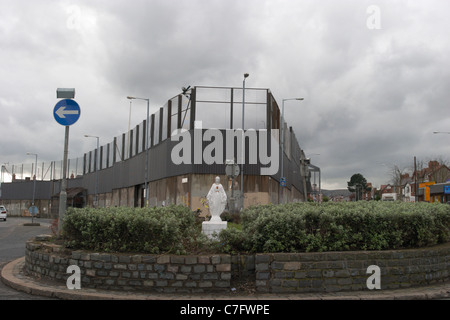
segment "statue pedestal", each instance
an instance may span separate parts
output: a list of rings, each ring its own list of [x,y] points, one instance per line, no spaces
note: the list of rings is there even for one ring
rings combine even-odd
[[[202,232],[210,238],[213,239],[213,234],[216,232],[218,235],[222,229],[223,230],[227,228],[227,221],[206,221],[202,223]]]

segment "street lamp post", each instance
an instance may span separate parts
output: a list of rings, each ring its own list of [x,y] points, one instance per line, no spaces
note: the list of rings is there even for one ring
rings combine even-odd
[[[87,135],[83,135],[86,137],[96,138],[97,140],[97,155],[95,161],[96,182],[95,189],[95,202],[94,200],[95,207],[98,207],[98,178],[99,160],[99,155],[98,153],[100,152],[99,147],[99,137],[97,136]]]
[[[284,107],[285,101],[293,100],[297,100],[300,101],[305,99],[303,98],[289,98],[287,99],[283,99],[282,102],[282,106],[281,125],[280,123],[281,131],[281,161],[280,159],[281,164],[280,177],[279,198],[279,202],[283,204],[282,197],[283,193],[282,191],[284,187],[284,186],[281,185],[281,181],[284,176]]]
[[[241,210],[245,209],[244,208],[244,172],[245,152],[244,154],[245,148],[245,142],[244,125],[245,105],[245,82],[247,77],[249,77],[249,73],[245,73],[244,76],[243,82],[242,105],[242,136],[241,157],[241,173],[240,171],[241,177]]]
[[[149,99],[145,98],[140,98],[131,96],[127,96],[127,99],[132,100],[134,99],[139,100],[143,100],[147,102],[147,113],[146,128],[145,133],[146,147],[145,168],[145,180],[144,184],[145,194],[145,207],[149,206],[148,205],[148,163],[149,141],[149,134],[148,136],[149,128]]]
[[[37,161],[38,155],[34,153],[27,152],[27,155],[34,155],[35,157],[35,176],[33,186],[32,204],[32,207],[36,206],[35,205],[35,192],[36,188],[37,172]],[[34,212],[31,213],[32,219],[32,223],[34,223]],[[33,209],[34,211],[34,208]]]
[[[129,115],[128,128],[128,137],[127,154],[127,160],[130,156],[129,152],[130,148],[131,140],[130,132],[131,118],[132,102],[130,99]]]

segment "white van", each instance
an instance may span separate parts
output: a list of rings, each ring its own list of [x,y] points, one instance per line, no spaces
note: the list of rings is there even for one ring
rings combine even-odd
[[[380,200],[385,201],[396,201],[397,199],[397,194],[395,193],[384,193],[386,194],[382,194],[382,199]]]
[[[7,211],[5,207],[6,206],[0,205],[0,219],[3,219],[1,220],[6,221],[7,217]]]

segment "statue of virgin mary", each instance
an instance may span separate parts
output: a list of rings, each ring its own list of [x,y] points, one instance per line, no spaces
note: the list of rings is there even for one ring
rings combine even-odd
[[[227,197],[225,191],[223,187],[220,183],[220,178],[217,176],[215,179],[215,183],[213,183],[207,195],[208,202],[211,216],[210,222],[222,222],[220,216],[225,209],[227,201]]]

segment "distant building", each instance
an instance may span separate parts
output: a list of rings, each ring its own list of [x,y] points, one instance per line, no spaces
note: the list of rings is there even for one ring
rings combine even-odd
[[[391,199],[394,198],[393,194],[396,194],[395,199],[407,202],[423,201],[432,202],[449,202],[449,197],[445,193],[445,186],[448,185],[450,178],[450,170],[447,166],[436,161],[428,161],[428,167],[417,170],[417,176],[415,170],[411,175],[408,173],[401,174],[398,185],[389,184],[385,185],[381,185],[379,193],[381,198]]]
[[[322,190],[323,195],[328,197],[329,201],[336,202],[347,202],[351,200],[351,195],[354,194],[347,189],[338,189],[336,190]]]

